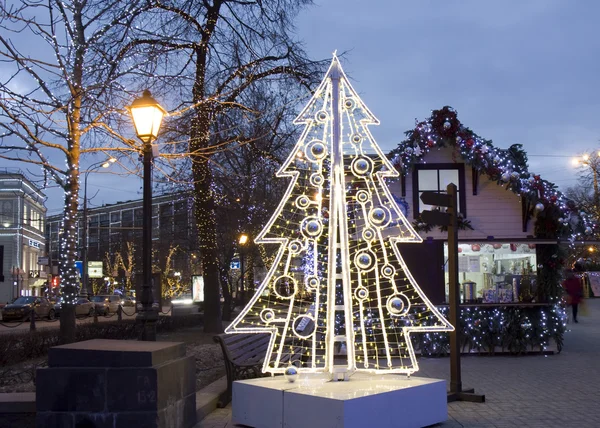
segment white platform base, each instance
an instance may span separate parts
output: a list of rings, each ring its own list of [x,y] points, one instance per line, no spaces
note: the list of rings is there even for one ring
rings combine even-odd
[[[232,418],[233,423],[259,428],[383,428],[400,427],[405,428],[429,426],[447,420],[447,393],[445,380],[412,377],[408,379],[403,375],[373,375],[356,373],[346,382],[330,382],[326,375],[301,375],[295,383],[289,383],[283,376],[237,381],[233,383]]]

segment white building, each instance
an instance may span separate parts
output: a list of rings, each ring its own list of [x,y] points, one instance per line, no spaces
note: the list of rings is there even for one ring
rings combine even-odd
[[[40,295],[46,286],[47,276],[44,265],[39,265],[45,260],[39,258],[44,256],[46,247],[44,229],[45,225],[46,209],[44,205],[45,195],[17,169],[12,172],[0,171],[0,302],[8,302],[20,295]]]

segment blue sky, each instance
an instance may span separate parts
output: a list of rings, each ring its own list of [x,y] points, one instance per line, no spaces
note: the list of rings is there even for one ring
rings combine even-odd
[[[415,120],[427,118],[432,110],[448,104],[458,110],[459,120],[483,138],[493,140],[495,146],[505,148],[515,143],[522,143],[529,156],[530,170],[557,184],[563,189],[576,183],[576,171],[570,159],[584,151],[600,147],[600,48],[600,38],[597,34],[597,21],[600,14],[600,2],[592,0],[507,0],[496,2],[483,0],[411,1],[383,0],[317,0],[316,4],[302,12],[297,22],[297,36],[304,40],[309,55],[316,59],[329,58],[334,50],[347,53],[342,57],[343,67],[365,102],[382,123],[371,129],[379,145],[386,151],[395,147],[403,138],[403,133],[414,126]],[[94,175],[89,178],[88,195],[98,193],[91,205],[141,198],[141,179],[134,177],[116,179],[107,175]],[[47,204],[51,215],[58,213],[63,202],[56,192],[47,192],[52,195]]]

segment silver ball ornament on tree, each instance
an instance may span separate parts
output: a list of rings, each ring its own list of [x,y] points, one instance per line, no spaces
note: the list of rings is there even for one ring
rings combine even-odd
[[[292,383],[296,381],[298,377],[298,371],[296,367],[294,366],[290,366],[288,367],[287,367],[284,373],[285,378],[288,382]]]
[[[443,127],[446,131],[447,130],[451,128],[451,123],[449,121],[445,121],[443,125]]]
[[[510,174],[508,172],[504,172],[506,173],[503,173],[501,177],[503,181],[509,181],[510,179]]]
[[[544,205],[541,203],[537,203],[535,206],[535,210],[538,212],[540,212],[544,210]]]
[[[495,156],[493,159],[494,163],[496,163],[496,164],[500,162],[500,158],[499,156]]]
[[[592,232],[592,228],[588,226],[587,228],[586,226],[585,233],[586,235],[590,235]]]

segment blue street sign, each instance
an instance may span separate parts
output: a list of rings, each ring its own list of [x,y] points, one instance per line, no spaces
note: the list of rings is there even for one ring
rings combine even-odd
[[[76,261],[75,264],[76,267],[79,272],[79,276],[82,277],[83,275],[83,262],[81,261]]]

